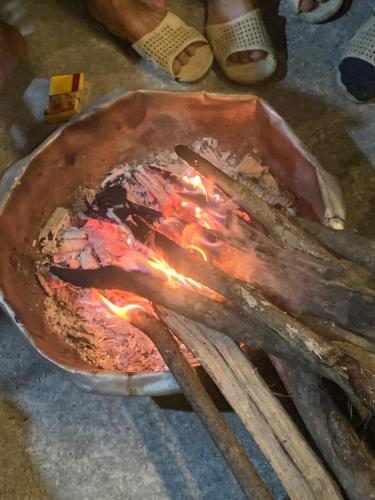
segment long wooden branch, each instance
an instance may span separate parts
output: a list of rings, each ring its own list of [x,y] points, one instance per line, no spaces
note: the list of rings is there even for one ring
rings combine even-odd
[[[213,300],[184,288],[173,288],[166,285],[165,281],[141,272],[128,272],[116,266],[108,266],[93,270],[77,270],[65,268],[51,268],[51,272],[62,279],[80,287],[93,287],[101,289],[114,289],[130,291],[202,324],[219,331],[233,338],[286,359],[291,359],[297,362],[306,362],[314,371],[338,384],[356,404],[362,403],[375,412],[375,373],[374,358],[368,352],[346,343],[330,342],[325,341],[308,328],[275,306],[249,287],[245,287],[241,284],[235,284],[230,289],[229,295],[235,298],[240,307]],[[211,280],[206,276],[202,276],[201,282],[209,284]]]
[[[200,174],[207,178],[214,179],[217,186],[228,195],[244,210],[253,216],[257,221],[261,223],[272,237],[287,247],[297,249],[321,258],[330,260],[334,257],[314,239],[301,228],[290,220],[279,210],[271,206],[266,202],[254,194],[249,188],[233,179],[186,146],[181,145],[174,148],[177,154]]]
[[[366,268],[371,272],[375,272],[375,241],[367,239],[360,235],[346,230],[337,231],[320,224],[301,218],[295,218],[296,222],[323,245],[337,254]]]
[[[306,426],[329,466],[330,466],[340,483],[351,500],[375,499],[375,457],[366,447],[355,432],[349,422],[341,413],[324,387],[321,380],[314,374],[299,367],[291,367],[288,363],[272,356],[273,362],[282,380],[293,400]]]
[[[239,417],[258,445],[282,482],[291,500],[310,499],[330,500],[342,498],[338,488],[309,446],[294,423],[258,373],[256,369],[247,359],[233,340],[213,330],[185,318],[164,308],[158,308],[158,313],[161,318],[200,361]]]
[[[169,329],[158,319],[141,311],[133,311],[129,319],[131,323],[142,331],[153,341],[187,399],[201,420],[219,449],[240,485],[247,498],[255,500],[271,500],[271,496],[256,470],[249,460],[243,448],[229,425],[214,404],[199,378],[180,350],[177,343]]]

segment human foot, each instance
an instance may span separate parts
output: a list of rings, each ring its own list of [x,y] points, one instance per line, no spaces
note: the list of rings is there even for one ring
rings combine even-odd
[[[327,0],[301,0],[299,6],[300,13],[301,12],[311,12],[319,7],[319,4],[327,2]]]
[[[225,23],[231,21],[240,17],[247,13],[257,9],[254,0],[207,0],[207,26],[212,25]],[[267,52],[263,50],[250,50],[248,51],[240,51],[236,52],[229,57],[229,60],[234,63],[241,64],[263,60],[267,57]]]
[[[271,76],[276,68],[277,62],[271,42],[263,22],[261,14],[257,8],[254,0],[208,0],[208,20],[206,28],[206,34],[218,64],[227,77],[236,82],[246,85],[259,82]]]
[[[12,26],[4,22],[0,21],[0,91],[6,79],[7,79],[17,66],[26,53],[26,44],[24,39],[18,31]]]
[[[132,43],[136,42],[159,26],[168,13],[164,8],[164,0],[88,0],[88,4],[90,12],[97,20],[105,25],[109,31],[115,35]],[[189,45],[182,50],[173,61],[172,67],[174,75],[178,76],[183,68],[195,54],[197,49],[203,42],[196,42]]]
[[[314,23],[318,23],[323,22],[328,20],[332,17],[338,12],[342,5],[344,0],[289,0],[296,13],[300,14],[306,21]]]

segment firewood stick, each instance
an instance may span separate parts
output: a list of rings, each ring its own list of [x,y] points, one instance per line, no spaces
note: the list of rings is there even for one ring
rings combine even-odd
[[[267,500],[272,498],[266,487],[231,428],[217,408],[194,370],[181,352],[177,343],[168,327],[156,318],[142,311],[132,311],[129,321],[147,335],[156,346],[190,404],[199,417],[222,454],[241,487],[246,497],[255,500]]]
[[[302,218],[295,218],[296,222],[309,233],[313,236],[323,245],[337,254],[366,268],[371,272],[375,272],[375,241],[366,238],[358,234],[345,230],[336,231],[325,226]]]
[[[261,251],[248,249],[247,256],[252,255],[251,263],[253,268],[249,272],[249,280],[253,286],[263,294],[271,296],[276,303],[295,316],[311,315],[336,322],[345,327],[356,331],[375,340],[375,292],[367,288],[362,290],[344,284],[339,280],[340,272],[337,268],[308,255],[296,256],[288,250],[277,248],[272,248],[272,243]],[[241,283],[230,275],[205,262],[200,258],[180,246],[141,219],[136,218],[137,226],[148,238],[151,234],[154,245],[160,249],[167,260],[179,272],[192,277],[198,281],[204,277],[206,285],[218,291],[229,298],[236,298],[231,295],[234,283]],[[286,281],[290,290],[296,289],[296,294],[285,293]],[[295,268],[298,258],[300,267],[296,272]],[[302,281],[304,286],[297,289]],[[226,289],[222,287],[224,283],[228,285]],[[285,275],[287,269],[287,279]]]
[[[351,500],[375,499],[375,457],[356,434],[349,422],[341,413],[324,387],[321,380],[314,374],[299,367],[292,367],[286,362],[272,356],[272,361],[289,393],[293,398],[294,403],[306,426],[323,456]]]
[[[342,498],[337,486],[309,446],[292,420],[252,364],[246,358],[234,341],[213,330],[185,318],[165,308],[158,308],[158,313],[161,318],[200,361],[205,370],[209,374],[239,417],[258,445],[282,482],[291,500],[309,499],[311,498],[332,500],[338,498]]]
[[[247,187],[233,179],[186,146],[179,145],[175,149],[176,153],[200,174],[205,177],[213,179],[218,187],[228,195],[244,210],[253,216],[257,221],[261,223],[272,237],[287,247],[297,249],[321,258],[331,260],[333,259],[332,254],[326,250],[313,238],[281,212],[257,196]]]
[[[92,270],[80,270],[65,268],[51,268],[51,272],[62,279],[80,287],[93,287],[101,289],[113,289],[130,291],[202,324],[219,331],[237,340],[248,343],[253,347],[296,362],[307,363],[312,370],[338,384],[356,405],[363,404],[375,413],[375,370],[374,357],[369,352],[342,342],[328,342],[321,338],[308,328],[275,306],[249,287],[234,284],[231,294],[236,297],[241,306],[231,305],[211,299],[186,288],[174,288],[166,285],[165,281],[144,273],[136,271],[128,272],[116,266],[108,266]],[[201,282],[210,281],[208,277],[204,277]]]

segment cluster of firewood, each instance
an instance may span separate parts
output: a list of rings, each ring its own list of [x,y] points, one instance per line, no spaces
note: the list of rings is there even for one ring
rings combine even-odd
[[[54,267],[51,273],[77,286],[126,290],[149,299],[154,305],[158,318],[139,310],[131,314],[131,322],[150,337],[157,347],[187,398],[209,431],[248,498],[260,499],[271,498],[269,493],[231,429],[216,408],[195,372],[181,353],[172,332],[193,352],[232,406],[263,452],[280,478],[291,499],[330,499],[347,497],[360,500],[375,498],[375,462],[371,444],[374,428],[371,418],[375,408],[375,294],[373,274],[375,267],[375,243],[345,231],[334,231],[318,224],[288,216],[256,195],[253,190],[229,177],[207,161],[184,146],[178,146],[175,151],[203,177],[211,179],[262,227],[264,231],[253,230],[253,243],[249,249],[237,238],[228,242],[241,251],[253,253],[261,266],[254,272],[251,284],[242,281],[203,260],[169,239],[149,223],[144,212],[134,213],[138,230],[153,236],[155,244],[161,248],[169,263],[179,272],[187,275],[224,297],[226,301],[217,301],[186,288],[172,289],[153,276],[112,266],[91,270],[79,270]],[[240,342],[269,355],[317,448],[315,452],[252,364],[238,347]],[[351,412],[344,412],[345,404]]]

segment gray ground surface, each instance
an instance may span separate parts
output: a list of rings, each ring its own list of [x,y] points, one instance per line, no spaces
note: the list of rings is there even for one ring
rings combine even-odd
[[[367,18],[374,7],[373,0],[354,0],[350,10],[335,22],[313,27],[300,22],[291,13],[285,1],[262,0],[282,64],[278,78],[264,86],[248,89],[229,83],[213,71],[201,82],[188,87],[169,82],[153,72],[122,43],[116,40],[87,16],[84,2],[79,0],[16,0],[0,3],[2,18],[11,19],[26,32],[30,53],[0,97],[0,175],[12,163],[32,150],[52,129],[40,120],[49,76],[66,72],[85,71],[89,85],[88,100],[92,100],[117,87],[132,89],[147,88],[192,89],[225,92],[254,92],[266,98],[291,125],[324,166],[338,177],[343,189],[348,209],[348,225],[374,237],[375,181],[372,167],[375,163],[374,105],[358,106],[349,102],[338,92],[335,82],[335,69],[345,42]],[[242,499],[241,493],[198,420],[191,412],[162,408],[153,400],[146,398],[117,398],[83,394],[26,348],[21,338],[5,316],[0,314],[0,499],[41,499],[188,499]],[[270,482],[277,498],[282,498],[282,490],[253,444],[249,441],[236,418],[229,413],[228,417],[246,443],[257,464]],[[175,11],[197,26],[203,25],[204,7],[201,1],[170,2]]]

